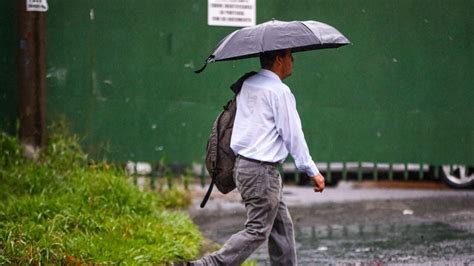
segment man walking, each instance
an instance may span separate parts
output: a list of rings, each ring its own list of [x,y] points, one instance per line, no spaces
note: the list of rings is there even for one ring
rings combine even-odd
[[[297,168],[312,178],[315,192],[323,192],[325,185],[324,178],[319,172],[310,155],[303,133],[300,119],[296,109],[295,99],[288,86],[281,81],[292,74],[293,64],[293,58],[290,49],[275,51],[265,52],[260,55],[261,70],[257,74],[252,76],[245,81],[237,98],[237,109],[231,141],[231,147],[237,157],[234,169],[234,180],[241,195],[247,211],[247,220],[245,224],[245,229],[233,235],[220,250],[209,255],[197,261],[191,262],[191,265],[239,265],[247,259],[267,238],[271,265],[297,265],[293,224],[286,205],[282,200],[282,180],[277,169],[278,164],[282,163],[290,153],[294,159]]]

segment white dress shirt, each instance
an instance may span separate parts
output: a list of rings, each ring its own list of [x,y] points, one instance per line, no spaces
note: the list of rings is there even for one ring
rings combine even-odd
[[[311,177],[320,173],[311,157],[303,133],[300,119],[296,109],[296,104],[294,96],[287,85],[284,84],[276,74],[269,70],[261,69],[259,73],[247,79],[244,83],[240,92],[237,97],[237,110],[231,140],[231,147],[234,153],[252,159],[268,162],[283,162],[290,153],[294,159],[297,168]]]

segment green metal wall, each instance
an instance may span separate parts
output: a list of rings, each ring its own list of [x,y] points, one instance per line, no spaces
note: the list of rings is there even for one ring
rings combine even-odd
[[[317,161],[352,161],[474,164],[473,55],[474,0],[443,1],[439,0],[303,0],[295,1],[273,0],[257,0],[257,23],[275,18],[281,20],[318,20],[334,25],[355,44],[335,50],[324,50],[295,54],[294,75],[286,80],[296,97],[306,137],[313,156]],[[152,1],[98,0],[67,1],[49,0],[47,24],[48,115],[65,114],[72,124],[73,130],[81,135],[85,146],[98,158],[105,157],[114,161],[136,160],[157,161],[164,157],[170,162],[201,162],[211,124],[221,107],[232,95],[227,86],[244,72],[258,69],[258,60],[252,59],[236,62],[221,62],[212,64],[199,76],[191,71],[199,68],[219,40],[236,28],[207,26],[207,0]],[[2,39],[3,47],[12,45]]]
[[[15,57],[16,51],[15,47],[16,39],[16,30],[15,1],[0,1],[0,130],[2,130],[12,134],[15,133],[17,97],[16,90],[16,70]]]

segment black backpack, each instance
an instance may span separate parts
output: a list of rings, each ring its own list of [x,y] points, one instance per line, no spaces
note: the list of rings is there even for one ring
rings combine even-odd
[[[208,190],[200,206],[203,208],[208,200],[215,184],[217,188],[221,193],[226,194],[233,190],[236,186],[233,180],[233,172],[236,156],[230,147],[230,143],[237,106],[236,99],[237,96],[240,91],[245,80],[257,72],[249,72],[242,76],[233,84],[230,87],[235,94],[233,98],[223,107],[224,109],[218,116],[214,122],[208,141],[206,149],[206,167],[210,175],[212,180]]]

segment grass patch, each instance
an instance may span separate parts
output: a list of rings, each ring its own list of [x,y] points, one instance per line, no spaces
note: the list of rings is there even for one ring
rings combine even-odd
[[[190,203],[183,191],[177,188],[161,191],[161,193],[141,192],[133,185],[129,183],[124,171],[108,164],[91,162],[80,148],[77,137],[69,134],[51,134],[47,146],[43,149],[37,161],[25,160],[21,155],[21,148],[16,138],[1,133],[0,138],[0,264],[84,263],[115,264],[119,263],[136,264],[150,263],[154,264],[190,260],[199,254],[202,236],[187,214],[176,209]]]

